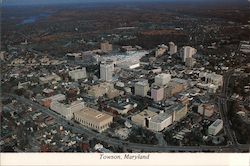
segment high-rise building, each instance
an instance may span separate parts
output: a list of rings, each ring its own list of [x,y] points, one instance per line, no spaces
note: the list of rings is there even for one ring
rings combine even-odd
[[[112,46],[113,45],[108,42],[104,42],[102,43],[101,44],[101,50],[105,53],[111,52],[113,50]]]
[[[197,51],[196,49],[189,46],[184,46],[181,50],[181,55],[183,62],[186,62],[187,58],[192,58],[195,53],[196,55]]]
[[[159,101],[163,100],[164,96],[164,87],[159,87],[161,86],[154,85],[151,89],[151,96],[153,100],[157,102],[158,101]]]
[[[169,42],[169,54],[172,55],[176,53],[177,53],[177,47],[173,42]]]
[[[167,84],[168,84],[171,79],[171,75],[170,74],[162,73],[158,75],[155,77],[155,84],[159,86],[163,86]]]
[[[143,97],[147,96],[147,92],[149,91],[149,85],[147,80],[143,80],[145,81],[140,81],[135,84],[135,95],[142,96]]]
[[[105,62],[101,62],[100,67],[100,79],[104,81],[112,81],[112,78],[114,70],[114,65],[113,61],[107,61]]]

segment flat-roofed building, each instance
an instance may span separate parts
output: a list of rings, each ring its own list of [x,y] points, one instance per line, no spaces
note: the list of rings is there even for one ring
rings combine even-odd
[[[62,101],[66,99],[66,96],[62,94],[58,94],[56,95],[55,95],[42,99],[41,102],[42,105],[48,108],[50,107],[52,102],[55,101]]]
[[[170,125],[175,121],[178,121],[186,116],[187,112],[187,106],[182,104],[175,104],[173,105],[168,107],[157,105],[152,106],[136,115],[132,116],[132,121],[138,125],[142,126],[154,131],[161,131]]]
[[[157,115],[157,113],[147,110],[145,110],[131,117],[131,120],[136,124],[143,127],[147,127],[148,129],[149,125],[149,121],[153,116]]]
[[[198,107],[198,113],[205,116],[210,117],[213,115],[214,111],[215,110],[214,105],[210,104],[200,104]]]
[[[155,84],[159,86],[164,86],[169,83],[171,79],[171,75],[170,74],[162,73],[160,75],[159,73],[156,77],[155,75]]]
[[[208,128],[208,134],[215,136],[216,135],[223,129],[223,121],[221,119],[217,119],[216,121],[211,124]]]
[[[99,132],[102,132],[109,128],[110,125],[113,121],[113,116],[107,114],[103,112],[101,112],[89,107],[85,107],[85,108],[81,110],[74,113],[74,119],[78,122],[85,126],[90,128]]]
[[[151,96],[152,98],[155,102],[160,101],[164,99],[164,88],[156,85],[153,85],[151,89]]]
[[[137,107],[137,103],[126,101],[121,101],[115,102],[113,101],[108,104],[108,108],[110,108],[116,111],[120,114],[127,114],[128,112],[129,111]]]
[[[148,92],[150,88],[149,87],[148,81],[146,80],[142,81],[140,81],[135,84],[135,95],[142,96],[143,97],[147,96],[147,92]]]
[[[156,131],[161,131],[167,127],[172,124],[173,120],[172,122],[172,113],[170,112],[165,112],[163,111],[158,114],[152,117],[149,122],[149,127],[147,127],[151,130]]]
[[[87,77],[86,70],[86,68],[81,68],[83,69],[80,69],[69,71],[69,74],[70,78],[74,80],[75,81],[80,80],[78,79],[83,79]]]
[[[114,65],[113,61],[104,61],[106,62],[101,62],[100,67],[100,79],[104,81],[108,81],[108,82],[112,81],[113,74],[114,70]]]
[[[39,80],[40,84],[52,83],[52,84],[56,83],[61,80],[61,77],[53,73],[53,74],[42,77],[39,77]]]
[[[89,86],[87,92],[90,96],[94,96],[96,98],[100,97],[106,94],[110,93],[115,90],[114,87],[114,85],[110,83],[106,82],[101,82],[103,83],[99,83],[94,85]],[[112,94],[108,94],[110,95]]]
[[[71,120],[73,118],[73,114],[78,111],[82,110],[84,107],[84,102],[79,101],[75,101],[69,104],[66,104],[62,102],[56,101],[55,101],[51,102],[51,104],[50,109],[60,114],[68,120]]]
[[[172,106],[167,109],[172,112],[173,112],[173,121],[179,121],[186,116],[186,115],[188,111],[187,105],[180,104],[176,104]]]
[[[192,58],[194,54],[195,55],[197,52],[197,50],[196,49],[189,46],[184,46],[181,50],[181,54],[183,62],[186,62],[187,57],[188,58]]]
[[[223,76],[215,73],[211,73],[207,74],[205,78],[207,80],[204,80],[208,83],[211,83],[217,86],[222,86],[223,84]]]
[[[164,93],[164,97],[167,97],[168,98],[173,96],[177,94],[178,93],[182,92],[184,90],[184,86],[182,84],[172,81],[171,81],[167,87],[165,89]]]

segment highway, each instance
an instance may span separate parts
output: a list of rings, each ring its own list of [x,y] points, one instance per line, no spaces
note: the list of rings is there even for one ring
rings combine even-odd
[[[72,121],[68,121],[65,119],[60,115],[55,112],[44,107],[39,104],[32,101],[23,97],[18,96],[13,94],[7,94],[4,96],[7,96],[12,97],[21,102],[28,104],[32,107],[56,119],[60,125],[61,125],[70,129],[74,132],[81,134],[84,134],[90,137],[93,137],[108,144],[112,146],[125,148],[126,149],[139,150],[145,152],[199,152],[205,151],[220,152],[236,152],[249,151],[249,146],[247,145],[235,145],[235,144],[227,146],[169,146],[153,145],[143,144],[133,143],[108,137],[100,133],[98,133],[87,128],[79,124]]]
[[[221,115],[221,119],[223,120],[224,129],[229,139],[231,144],[234,145],[238,145],[237,139],[235,135],[234,133],[233,135],[232,129],[231,129],[228,117],[228,100],[227,98],[229,97],[228,90],[229,85],[231,76],[233,74],[234,70],[233,69],[224,74],[223,83],[222,91],[220,97],[218,97],[219,110]]]

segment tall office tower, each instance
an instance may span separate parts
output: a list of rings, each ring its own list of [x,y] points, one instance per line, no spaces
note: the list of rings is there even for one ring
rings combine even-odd
[[[147,96],[147,92],[149,91],[149,85],[147,80],[143,80],[145,81],[140,81],[135,84],[135,95],[142,96],[143,97]]]
[[[109,42],[105,42],[101,43],[101,50],[106,53],[110,52],[114,49],[112,49],[112,44],[109,44]]]
[[[193,56],[193,55],[197,53],[197,50],[196,49],[189,46],[184,46],[181,50],[181,55],[183,62],[186,62],[187,57],[188,58],[192,58]]]
[[[177,47],[173,42],[169,42],[169,54],[172,55],[176,53],[177,53]]]
[[[107,61],[105,62],[101,62],[100,67],[100,79],[104,81],[112,81],[112,78],[114,70],[114,65],[113,61]]]
[[[151,89],[151,98],[155,101],[157,102],[163,100],[164,96],[164,87],[156,86],[158,85],[153,85],[153,87]]]

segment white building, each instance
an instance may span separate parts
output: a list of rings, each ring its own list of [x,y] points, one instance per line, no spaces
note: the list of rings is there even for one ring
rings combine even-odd
[[[61,102],[57,101],[52,101],[51,105],[50,106],[51,110],[52,110],[60,114],[66,118],[67,120],[71,120],[73,117],[73,115],[74,113],[79,111],[83,109],[84,107],[84,102],[78,101],[73,102],[70,104],[65,104]]]
[[[147,96],[147,92],[148,92],[150,88],[149,87],[148,81],[146,80],[142,81],[140,81],[135,84],[135,95],[142,96],[143,97]]]
[[[186,62],[187,57],[188,58],[192,58],[194,54],[195,55],[197,52],[198,51],[194,48],[189,46],[184,46],[181,50],[181,55],[183,62]]]
[[[156,131],[161,131],[165,128],[172,124],[172,113],[160,112],[160,113],[152,117],[149,122],[149,127],[147,127],[151,130]]]
[[[172,55],[176,53],[177,53],[177,47],[173,42],[169,42],[169,54]]]
[[[171,79],[171,75],[170,74],[162,73],[158,75],[155,77],[155,84],[159,86],[163,86],[167,84],[168,84]]]
[[[80,79],[83,79],[87,77],[86,70],[86,68],[81,68],[83,69],[80,69],[69,71],[69,75],[71,78],[72,79],[76,81]]]
[[[223,129],[223,121],[221,119],[217,119],[216,121],[211,124],[208,128],[208,134],[215,136],[216,135]]]
[[[215,73],[210,73],[206,75],[205,80],[207,83],[211,83],[217,86],[222,86],[223,84],[223,76]]]
[[[104,81],[108,81],[108,82],[112,81],[112,78],[114,70],[114,66],[113,62],[109,61],[105,61],[107,62],[101,62],[100,67],[100,79]]]

